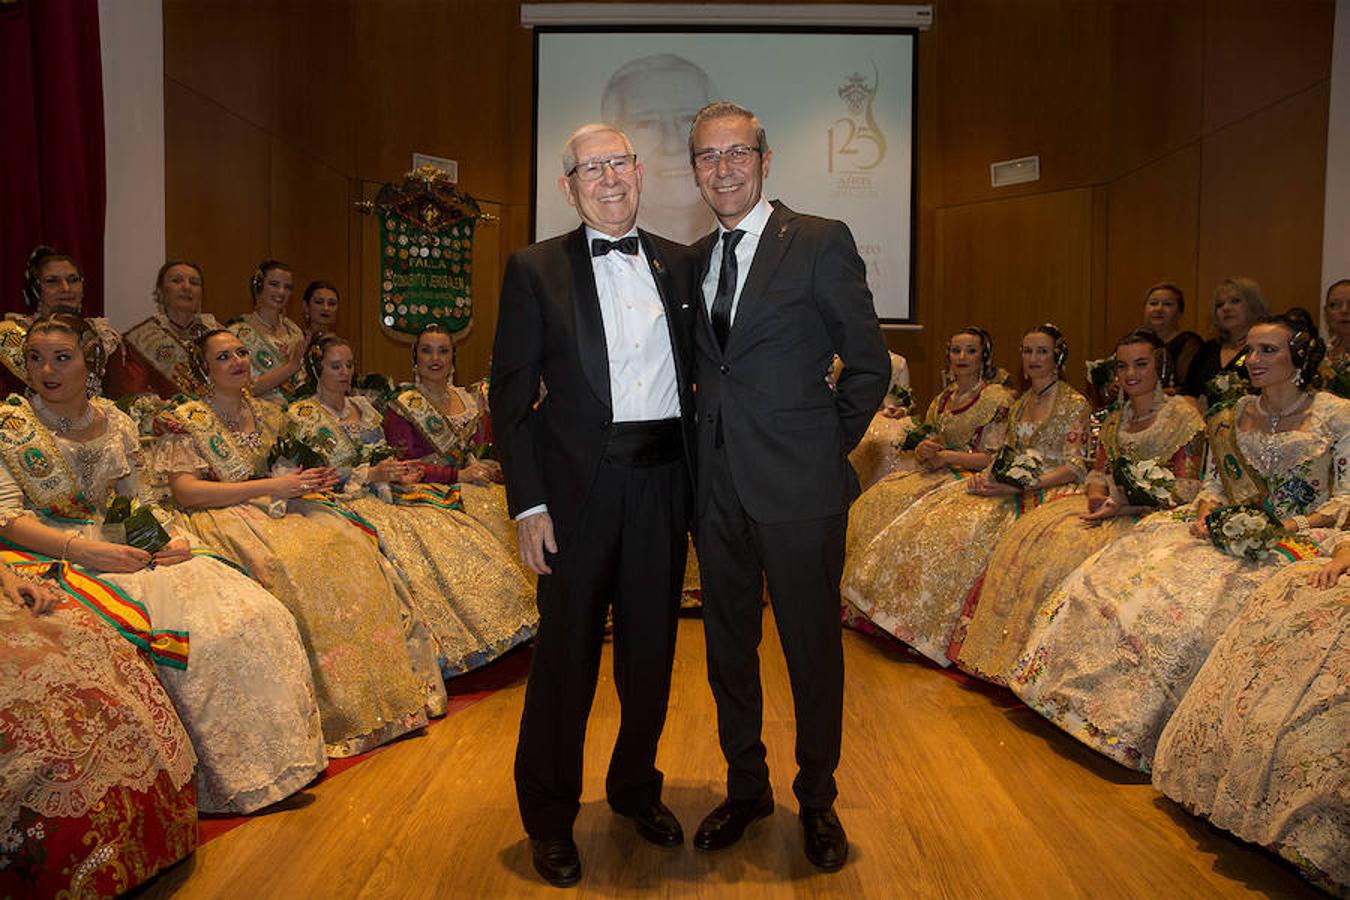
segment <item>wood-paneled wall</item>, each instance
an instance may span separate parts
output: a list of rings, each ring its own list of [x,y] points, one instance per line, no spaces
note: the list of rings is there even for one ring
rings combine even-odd
[[[935,0],[934,27],[920,37],[917,301],[923,330],[888,332],[890,346],[908,356],[917,393],[926,398],[938,381],[947,334],[970,322],[994,333],[999,363],[1016,373],[1018,337],[1025,328],[1048,319],[1062,325],[1072,346],[1071,377],[1080,381],[1082,360],[1107,353],[1116,337],[1138,322],[1144,288],[1166,277],[1187,290],[1189,325],[1207,332],[1209,289],[1226,274],[1248,274],[1262,283],[1273,308],[1317,305],[1333,2],[1318,0]],[[383,336],[375,325],[374,224],[351,206],[408,168],[413,150],[458,159],[462,185],[501,218],[481,230],[475,254],[476,322],[460,351],[461,378],[485,372],[505,256],[529,240],[532,38],[520,25],[517,0],[165,0],[165,44],[168,252],[198,259],[207,267],[209,305],[229,316],[248,309],[246,282],[257,260],[274,255],[295,265],[298,286],[317,276],[334,280],[344,293],[341,327],[359,338],[364,366],[406,374],[406,349]],[[1041,181],[995,190],[987,180],[991,161],[1032,154],[1041,156]]]

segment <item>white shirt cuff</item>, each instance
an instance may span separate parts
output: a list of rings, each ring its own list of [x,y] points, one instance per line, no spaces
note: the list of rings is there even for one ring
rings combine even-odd
[[[523,511],[516,516],[514,521],[519,522],[529,517],[544,513],[548,511],[546,504],[539,504]]]

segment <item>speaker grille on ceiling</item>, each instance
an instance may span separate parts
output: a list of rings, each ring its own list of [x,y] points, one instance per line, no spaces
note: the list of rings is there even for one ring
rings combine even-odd
[[[996,162],[990,165],[992,186],[997,187],[1036,181],[1040,179],[1040,166],[1039,157],[1034,155],[1021,158]]]

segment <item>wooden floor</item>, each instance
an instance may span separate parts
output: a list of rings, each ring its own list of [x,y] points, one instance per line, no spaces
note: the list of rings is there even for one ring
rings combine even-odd
[[[588,734],[586,788],[576,833],[585,872],[577,893],[591,896],[768,897],[790,896],[991,898],[1320,896],[1274,857],[1229,838],[1161,797],[1146,781],[1093,754],[1002,693],[964,685],[930,666],[846,632],[847,693],[838,811],[852,841],[849,864],[833,876],[816,872],[803,858],[793,795],[791,702],[783,659],[766,612],[765,734],[778,810],[735,847],[719,853],[653,847],[637,837],[628,821],[612,816],[603,800],[603,774],[619,720],[612,679],[603,673]],[[515,808],[510,767],[524,686],[522,682],[482,700],[426,733],[406,740],[200,848],[141,892],[144,897],[410,897],[512,897],[559,894],[535,878]],[[670,712],[659,761],[667,776],[665,798],[691,835],[703,814],[721,800],[723,773],[705,670],[700,621],[682,620]]]

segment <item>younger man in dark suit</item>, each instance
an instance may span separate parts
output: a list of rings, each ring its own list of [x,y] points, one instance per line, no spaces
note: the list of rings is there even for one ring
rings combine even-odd
[[[695,326],[698,450],[696,520],[710,683],[717,703],[719,739],[728,764],[727,800],[706,817],[695,837],[696,847],[713,850],[735,843],[750,823],[773,812],[765,748],[761,740],[762,702],[758,658],[763,577],[767,582],[794,696],[798,774],[794,782],[809,861],[828,872],[843,866],[848,840],[833,808],[842,723],[843,679],[839,592],[848,508],[860,488],[846,456],[862,437],[889,384],[889,360],[860,258],[848,228],[841,222],[802,215],[761,196],[773,153],[754,114],[732,103],[713,103],[699,112],[690,135],[691,164],[702,194],[720,227],[696,246],[703,258],[701,321]],[[824,379],[835,353],[845,362],[833,393]]]

